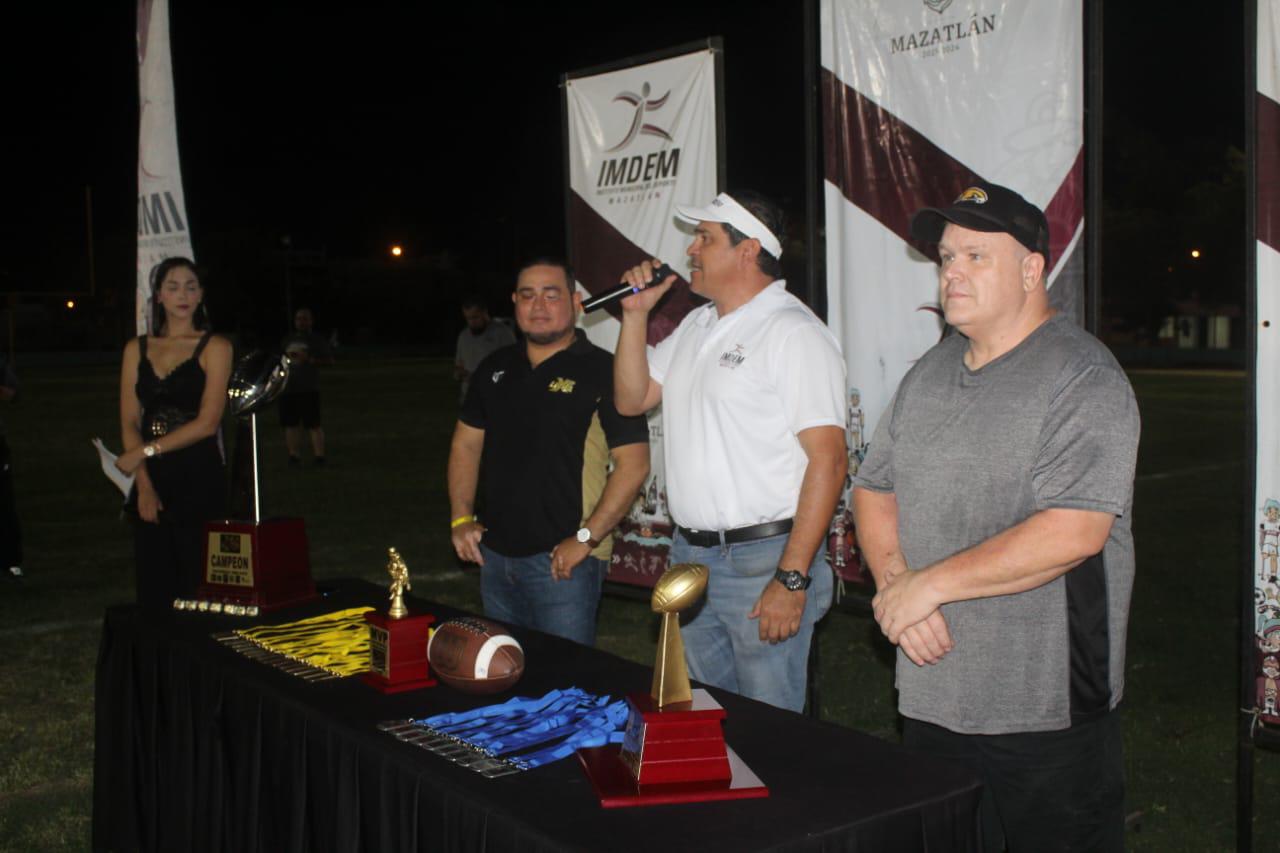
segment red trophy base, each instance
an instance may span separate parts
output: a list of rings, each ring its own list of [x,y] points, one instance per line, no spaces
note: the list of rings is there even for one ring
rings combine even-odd
[[[275,518],[256,523],[249,521],[214,521],[206,524],[203,581],[196,590],[197,599],[244,605],[255,605],[264,612],[316,599],[317,594],[310,575],[307,539],[303,520],[299,518]]]
[[[632,710],[623,744],[579,750],[577,755],[603,807],[607,808],[768,797],[768,788],[724,742],[722,722],[726,712],[704,689],[694,689],[692,700],[660,709],[648,694],[631,694],[627,698]]]
[[[436,681],[430,676],[427,655],[430,626],[436,619],[433,615],[423,614],[394,619],[381,612],[369,611],[364,614],[370,628],[371,670],[363,675],[364,682],[386,694],[405,692],[435,685]]]

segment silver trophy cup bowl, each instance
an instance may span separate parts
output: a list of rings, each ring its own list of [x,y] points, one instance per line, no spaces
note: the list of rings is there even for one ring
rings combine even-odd
[[[251,510],[254,523],[260,522],[259,479],[256,416],[278,397],[286,385],[289,374],[289,359],[285,354],[277,355],[261,350],[255,350],[240,358],[232,372],[227,391],[230,409],[239,420],[232,476],[233,510],[238,515],[248,515]]]

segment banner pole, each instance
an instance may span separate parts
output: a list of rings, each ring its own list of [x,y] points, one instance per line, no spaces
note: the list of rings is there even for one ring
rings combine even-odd
[[[562,173],[564,230],[565,238],[563,249],[563,256],[567,263],[571,256],[571,248],[574,244],[571,209],[571,196],[572,190],[570,176],[571,165],[569,147],[570,142],[568,92],[568,73],[561,73],[559,83],[561,98],[561,156]]]
[[[1254,520],[1257,486],[1257,266],[1256,224],[1257,220],[1256,114],[1257,92],[1257,0],[1244,0],[1245,102],[1244,106],[1246,162],[1245,292],[1246,380],[1245,458],[1252,461],[1244,477],[1245,491],[1243,569],[1241,573],[1240,676],[1236,788],[1237,794],[1237,850],[1250,853],[1253,845],[1254,715],[1244,710],[1255,707],[1253,650],[1255,641],[1254,560]]]
[[[819,96],[817,70],[819,61],[817,47],[818,12],[816,0],[805,0],[803,7],[805,114],[806,151],[805,180],[806,301],[811,309],[825,322],[827,318],[827,296],[825,287],[820,286],[819,273],[818,219],[821,178],[819,167],[822,140],[818,128],[818,100]]]
[[[1087,0],[1084,4],[1086,43],[1085,116],[1085,183],[1084,232],[1086,265],[1084,295],[1085,299],[1084,328],[1095,336],[1101,336],[1102,269],[1103,129],[1104,72],[1103,53],[1103,12],[1101,0]]]

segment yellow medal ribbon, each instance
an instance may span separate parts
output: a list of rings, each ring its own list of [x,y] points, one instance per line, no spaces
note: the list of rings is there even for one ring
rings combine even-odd
[[[269,651],[340,676],[352,675],[369,670],[371,665],[369,628],[363,615],[374,607],[358,607],[284,624],[238,629],[234,632],[244,639]]]

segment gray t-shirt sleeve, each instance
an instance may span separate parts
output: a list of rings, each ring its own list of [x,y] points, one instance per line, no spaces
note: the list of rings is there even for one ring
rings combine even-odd
[[[852,481],[853,486],[880,492],[894,492],[893,465],[894,435],[893,422],[897,409],[898,394],[895,394],[880,419],[868,448],[867,455],[858,467],[858,471]]]
[[[1084,509],[1122,515],[1131,502],[1141,418],[1132,389],[1123,372],[1114,366],[1092,365],[1073,375],[1053,397],[1041,433],[1040,447],[1031,472],[1036,511],[1052,508]]]

